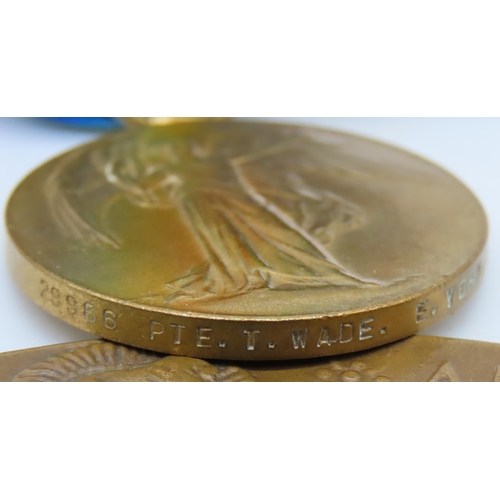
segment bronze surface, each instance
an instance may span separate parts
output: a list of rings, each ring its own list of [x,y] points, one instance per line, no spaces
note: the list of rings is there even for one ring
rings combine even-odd
[[[67,322],[108,339],[151,350],[210,359],[263,360],[322,357],[370,348],[409,336],[453,313],[476,289],[484,267],[483,252],[488,230],[483,209],[469,190],[451,175],[422,159],[392,147],[350,135],[309,127],[215,121],[140,128],[111,135],[51,160],[26,178],[14,193],[7,208],[7,225],[14,244],[10,259],[21,287],[36,303]]]
[[[97,381],[214,382],[377,382],[399,381],[416,382],[500,381],[500,345],[473,341],[421,336],[416,336],[395,343],[359,353],[345,355],[313,361],[224,364],[204,361],[199,359],[162,355],[104,341],[84,341],[0,354],[0,381],[39,382],[73,381]]]

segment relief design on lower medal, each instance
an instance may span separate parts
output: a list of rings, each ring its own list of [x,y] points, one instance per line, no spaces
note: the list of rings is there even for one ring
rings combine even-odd
[[[63,163],[46,182],[45,191],[53,218],[64,235],[86,246],[119,250],[123,247],[120,235],[110,224],[107,216],[113,204],[121,199],[143,210],[176,210],[204,255],[204,262],[165,285],[160,292],[151,294],[147,299],[160,298],[164,304],[230,298],[260,289],[283,290],[315,289],[329,287],[365,288],[379,286],[384,283],[368,279],[343,266],[334,253],[333,244],[339,235],[358,229],[367,224],[367,210],[336,193],[331,173],[327,169],[331,149],[305,136],[250,140],[246,148],[216,136],[175,138],[149,130],[130,139],[108,144],[87,153],[84,161]]]
[[[203,360],[186,357],[170,356],[147,352],[134,348],[107,342],[96,342],[57,354],[27,366],[11,380],[15,382],[251,382],[267,380],[266,369],[262,372],[258,369],[246,370],[237,366],[230,366],[212,363]],[[384,367],[375,368],[360,360],[353,360],[349,362],[333,360],[316,368],[303,368],[299,378],[293,366],[288,377],[286,368],[275,370],[275,374],[280,372],[279,380],[302,380],[332,382],[385,382],[391,379],[385,375]]]
[[[135,349],[111,343],[98,343],[82,347],[51,357],[29,366],[14,377],[13,382],[112,382],[117,381],[140,382],[251,382],[256,379],[247,371],[237,367],[217,366],[202,360],[190,358],[171,356],[166,357],[159,354],[148,353]]]
[[[357,360],[347,363],[334,360],[317,370],[316,375],[316,379],[319,381],[332,382],[330,381],[343,382],[387,382],[392,380],[384,374],[384,368],[370,368],[365,362]]]

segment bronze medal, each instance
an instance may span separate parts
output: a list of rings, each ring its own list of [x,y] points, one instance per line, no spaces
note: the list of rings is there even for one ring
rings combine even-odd
[[[0,382],[12,381],[19,382],[247,382],[449,382],[467,381],[500,382],[500,345],[482,342],[423,336],[414,337],[367,351],[317,360],[265,363],[207,361],[193,358],[177,356],[167,356],[105,341],[82,341],[0,354]]]
[[[386,145],[346,134],[310,127],[244,122],[205,121],[132,129],[108,136],[53,159],[29,175],[13,193],[7,209],[7,224],[14,246],[12,260],[21,288],[38,304],[66,322],[107,339],[153,351],[209,359],[258,361],[323,357],[368,349],[409,336],[451,315],[475,290],[484,268],[483,251],[488,231],[483,209],[470,191],[453,176],[423,159]]]

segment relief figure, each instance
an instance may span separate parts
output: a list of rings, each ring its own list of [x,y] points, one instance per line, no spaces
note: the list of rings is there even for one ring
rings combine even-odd
[[[334,192],[331,179],[321,185],[322,176],[327,178],[324,164],[318,167],[318,159],[295,141],[287,140],[253,149],[248,153],[236,152],[218,145],[217,140],[174,140],[146,138],[108,146],[88,154],[87,167],[93,171],[77,186],[69,186],[64,165],[53,173],[46,186],[46,193],[52,213],[60,230],[85,245],[121,250],[120,237],[110,225],[106,215],[113,203],[124,198],[130,203],[145,210],[175,210],[180,214],[205,257],[205,261],[183,276],[168,283],[154,297],[161,296],[164,305],[175,304],[176,300],[189,301],[220,300],[263,289],[280,290],[295,290],[328,287],[375,287],[381,285],[344,267],[334,255],[334,241],[341,234],[358,229],[366,224],[366,214],[363,208]],[[94,202],[89,210],[89,196]]]

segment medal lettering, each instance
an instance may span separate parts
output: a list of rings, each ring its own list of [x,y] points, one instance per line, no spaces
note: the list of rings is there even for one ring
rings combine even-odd
[[[427,315],[426,317],[427,310],[428,300],[427,300],[418,304],[416,310],[416,322],[417,324],[427,320]]]
[[[173,343],[176,345],[180,345],[181,343],[181,337],[182,329],[186,328],[185,327],[185,326],[178,324],[172,324],[170,325],[174,330],[174,339]]]
[[[342,323],[340,327],[340,343],[342,344],[351,342],[353,339],[353,335],[354,327],[353,323]]]
[[[150,323],[150,340],[154,340],[155,339],[155,335],[162,335],[164,332],[164,326],[162,323],[155,321],[151,320]]]
[[[446,291],[447,303],[447,305],[449,309],[452,308],[453,304],[453,300],[455,289],[453,288]]]
[[[41,284],[45,287],[43,291],[41,293],[41,297],[48,301],[49,301],[57,308],[60,304],[60,293],[58,289],[54,287],[51,287],[48,283],[43,280],[41,280]]]
[[[94,306],[89,302],[84,303],[84,317],[86,321],[90,323],[94,323],[96,320],[96,310]]]
[[[113,311],[109,309],[105,309],[103,312],[103,318],[104,326],[108,329],[112,330],[116,328],[116,315]]]
[[[373,335],[367,335],[368,332],[372,331],[372,327],[371,326],[367,326],[368,324],[373,322],[374,320],[373,318],[369,318],[361,321],[360,322],[359,336],[359,340],[367,340],[373,338]]]
[[[306,329],[305,330],[301,330],[297,331],[295,329],[292,333],[292,337],[293,341],[294,349],[299,349],[299,347],[303,349],[305,349],[309,332],[309,331],[310,330]]]
[[[256,335],[261,333],[257,330],[245,330],[244,332],[247,336],[247,350],[249,351],[253,351],[255,350],[256,340]]]
[[[467,293],[467,279],[463,279],[465,280],[462,280],[459,286],[459,293],[458,295],[460,300],[463,300],[465,297]]]
[[[209,344],[205,343],[211,340],[211,337],[205,334],[210,332],[213,330],[210,328],[200,327],[196,327],[196,335],[197,341],[196,343],[197,347],[202,348],[209,348],[213,347]]]
[[[318,342],[317,347],[320,347],[326,344],[326,345],[331,346],[332,344],[337,342],[337,340],[335,339],[331,339],[329,329],[325,327],[325,328],[322,329]]]
[[[77,313],[77,304],[78,304],[76,300],[73,296],[69,295],[66,297],[67,311],[69,314],[74,315]]]

